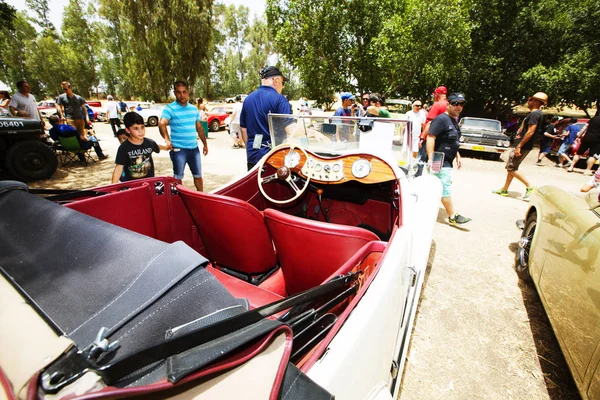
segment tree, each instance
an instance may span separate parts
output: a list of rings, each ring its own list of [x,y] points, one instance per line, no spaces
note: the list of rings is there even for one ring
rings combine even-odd
[[[98,87],[99,81],[97,77],[96,66],[95,43],[97,36],[97,25],[88,22],[94,18],[95,13],[95,9],[92,4],[88,4],[83,0],[69,0],[69,4],[64,9],[62,26],[63,40],[62,53],[65,59],[65,68],[68,79],[75,89],[85,96],[91,96],[91,89]]]
[[[16,17],[16,9],[7,3],[6,4],[4,0],[0,0],[0,24],[7,30],[14,30],[14,21]]]
[[[0,75],[0,79],[16,89],[15,83],[20,80],[25,79],[31,84],[33,94],[39,94],[39,84],[37,79],[32,72],[31,67],[28,62],[35,44],[36,34],[35,28],[28,22],[27,17],[23,12],[17,12],[13,21],[14,29],[6,32],[0,36],[0,52],[1,56]]]

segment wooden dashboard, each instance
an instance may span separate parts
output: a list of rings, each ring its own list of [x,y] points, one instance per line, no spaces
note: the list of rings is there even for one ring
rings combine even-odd
[[[387,163],[375,156],[364,154],[356,154],[334,157],[323,157],[307,151],[308,159],[303,151],[295,147],[292,154],[289,148],[282,148],[270,156],[266,163],[276,169],[286,165],[294,172],[305,178],[310,175],[310,179],[318,183],[337,184],[353,181],[369,184],[380,183],[396,179],[395,172]]]

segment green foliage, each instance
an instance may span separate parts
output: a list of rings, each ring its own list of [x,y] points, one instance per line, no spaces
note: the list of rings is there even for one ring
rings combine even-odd
[[[16,9],[10,5],[4,2],[4,0],[0,0],[0,25],[4,27],[5,30],[14,30],[14,20],[16,17]]]

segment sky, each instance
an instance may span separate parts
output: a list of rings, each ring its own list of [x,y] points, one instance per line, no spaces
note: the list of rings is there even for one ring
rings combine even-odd
[[[233,4],[237,6],[244,5],[250,9],[250,14],[253,18],[255,14],[261,15],[265,10],[266,4],[266,0],[253,0],[249,1],[245,0],[219,0],[222,4],[229,5]],[[64,7],[68,4],[68,0],[49,0],[50,12],[50,19],[57,29],[60,29],[62,22],[62,16]],[[24,10],[28,8],[26,5],[24,0],[4,0],[9,4],[16,8],[18,10]]]

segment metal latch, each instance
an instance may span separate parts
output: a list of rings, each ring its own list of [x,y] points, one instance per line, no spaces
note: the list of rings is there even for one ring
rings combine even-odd
[[[164,182],[160,181],[156,181],[155,183],[154,181],[154,188],[156,196],[163,195],[165,191],[164,185]]]

